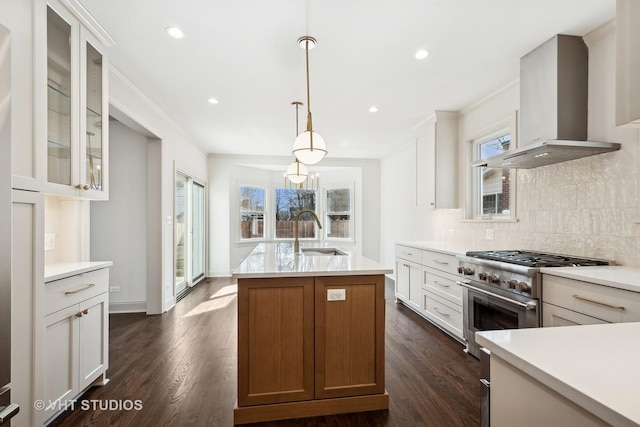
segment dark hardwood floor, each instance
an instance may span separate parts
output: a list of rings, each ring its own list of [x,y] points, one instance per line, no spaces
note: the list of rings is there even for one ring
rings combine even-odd
[[[213,279],[199,285],[170,312],[160,316],[147,316],[143,314],[115,314],[110,316],[110,358],[108,374],[110,382],[102,387],[93,387],[83,396],[84,408],[96,406],[97,410],[85,410],[79,401],[75,411],[62,414],[52,426],[232,426],[236,391],[236,336],[237,324],[235,287],[229,278]],[[395,304],[391,288],[388,283],[386,310],[386,387],[390,396],[390,410],[257,424],[261,427],[278,426],[392,426],[396,427],[419,426],[478,426],[480,414],[479,361],[464,353],[461,345],[401,304]],[[126,408],[134,405],[139,400],[140,410]]]

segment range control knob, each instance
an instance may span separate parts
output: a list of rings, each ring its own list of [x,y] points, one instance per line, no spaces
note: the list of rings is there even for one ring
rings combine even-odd
[[[463,274],[464,268],[462,267],[458,267],[457,270],[459,274]]]
[[[478,274],[478,278],[481,280],[487,280],[488,276],[489,275],[485,272],[481,272]]]
[[[524,282],[517,282],[515,286],[515,289],[519,292],[530,292],[531,290],[531,289],[530,285]]]
[[[512,279],[507,281],[507,284],[510,289],[515,289],[518,282],[519,281],[515,280]]]
[[[465,267],[463,270],[463,274],[468,276],[473,275],[475,274],[475,270],[473,268]]]
[[[499,283],[500,281],[500,277],[496,274],[490,274],[487,279],[490,283]]]

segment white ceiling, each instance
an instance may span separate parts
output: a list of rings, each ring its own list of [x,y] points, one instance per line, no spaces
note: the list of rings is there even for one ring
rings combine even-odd
[[[295,41],[305,33],[318,39],[318,46],[310,51],[311,99],[314,129],[326,140],[330,158],[383,158],[413,139],[413,127],[436,110],[460,110],[518,78],[520,57],[557,33],[583,35],[615,16],[615,0],[234,0],[80,0],[117,43],[109,49],[110,61],[209,153],[290,156],[295,134],[295,111],[291,101],[306,101],[304,54]],[[169,25],[181,27],[186,37],[174,40],[163,30]],[[429,49],[429,57],[420,61],[413,57],[418,48]],[[300,111],[300,130],[305,127],[305,110]],[[220,100],[216,106],[206,102],[211,96]],[[380,108],[376,114],[367,111],[372,104]]]

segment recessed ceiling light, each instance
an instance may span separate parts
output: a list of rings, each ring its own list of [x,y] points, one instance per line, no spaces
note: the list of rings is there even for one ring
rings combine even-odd
[[[378,111],[378,108],[376,106],[372,106],[369,108],[369,112],[374,113]]]
[[[415,55],[415,58],[418,59],[422,59],[426,58],[429,54],[429,51],[425,50],[418,50]]]
[[[212,104],[217,104],[220,102],[217,99],[212,97],[212,98],[207,99],[209,100],[207,101]]]
[[[169,35],[175,38],[179,39],[184,37],[184,33],[179,28],[171,26],[167,27],[165,29]]]

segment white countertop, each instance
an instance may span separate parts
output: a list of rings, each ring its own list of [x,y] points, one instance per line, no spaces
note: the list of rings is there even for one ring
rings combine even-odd
[[[476,341],[494,354],[610,424],[617,426],[640,426],[640,406],[638,396],[638,385],[640,381],[640,370],[637,366],[637,360],[640,353],[640,323],[618,323],[612,324],[538,328],[497,331],[476,332]]]
[[[327,276],[381,274],[388,274],[393,272],[392,268],[388,268],[370,259],[356,255],[342,248],[337,248],[349,254],[342,256],[313,256],[293,253],[293,243],[263,243],[258,245],[233,272],[233,276],[239,278],[293,277],[298,276]],[[337,247],[331,244],[301,244],[301,247]]]
[[[47,264],[44,268],[44,283],[65,278],[103,268],[112,266],[114,262],[108,261],[101,261],[99,262],[70,262]]]
[[[631,291],[640,292],[640,267],[616,266],[595,266],[593,267],[552,267],[540,269],[542,273],[577,280],[593,283]]]
[[[403,242],[396,242],[396,244],[407,246],[420,249],[430,250],[436,252],[453,255],[465,255],[469,249],[465,247],[451,243],[444,242],[424,241],[407,241]]]

